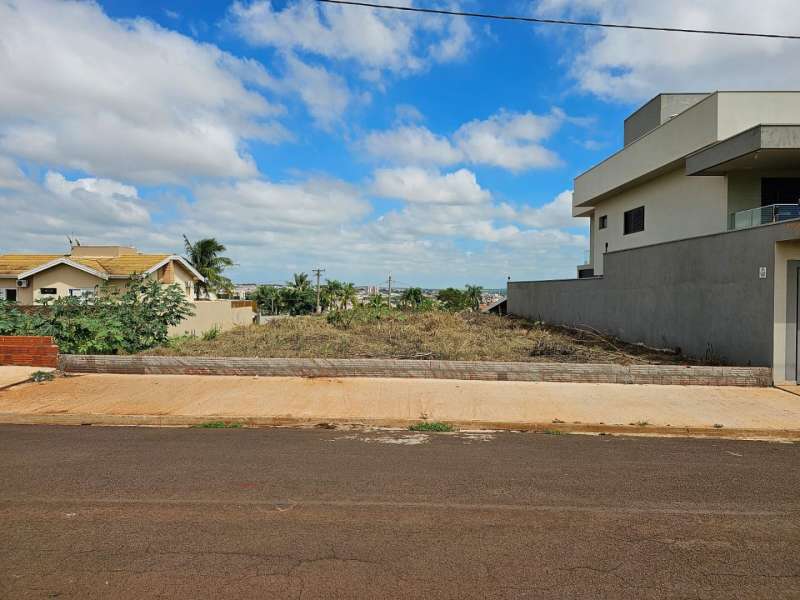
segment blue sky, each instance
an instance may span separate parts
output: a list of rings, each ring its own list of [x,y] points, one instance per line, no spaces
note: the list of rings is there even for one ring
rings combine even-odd
[[[87,243],[128,243],[145,250],[181,252],[181,237],[217,236],[237,264],[231,275],[237,281],[279,281],[322,264],[329,276],[365,284],[381,282],[390,273],[403,284],[435,287],[473,283],[500,288],[509,274],[515,280],[572,277],[588,246],[586,221],[569,217],[572,178],[621,147],[623,118],[658,91],[795,88],[798,77],[796,43],[524,25],[321,5],[309,0],[265,0],[253,2],[60,2],[29,0],[0,2],[0,81],[0,202],[12,231],[0,244],[0,251],[64,251],[67,234]],[[409,4],[659,25],[785,32],[800,28],[800,13],[786,0],[773,0],[757,10],[746,0],[666,3],[580,0],[401,0]]]

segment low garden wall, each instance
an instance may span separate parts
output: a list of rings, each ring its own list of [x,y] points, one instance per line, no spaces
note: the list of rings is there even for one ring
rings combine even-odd
[[[44,336],[0,336],[0,365],[50,367],[54,368],[58,366],[59,350],[52,337]]]
[[[446,379],[501,381],[535,381],[597,383],[655,384],[733,386],[770,386],[772,382],[772,369],[763,367],[745,367],[649,365],[445,361],[378,359],[305,359],[289,358],[281,359],[129,356],[83,355],[60,355],[59,367],[66,372],[87,373],[210,375],[317,377],[368,377]]]

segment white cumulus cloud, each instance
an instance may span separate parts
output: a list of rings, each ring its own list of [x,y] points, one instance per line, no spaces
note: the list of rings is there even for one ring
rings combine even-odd
[[[109,18],[96,3],[46,0],[0,2],[0,148],[8,154],[55,166],[82,170],[99,176],[152,183],[175,182],[196,176],[253,176],[258,170],[243,145],[247,139],[282,140],[289,134],[273,119],[283,110],[253,88],[275,84],[259,63],[238,58],[143,19],[120,21]]]
[[[569,118],[564,112],[554,108],[549,114],[539,115],[529,112],[524,113],[501,110],[486,119],[476,119],[463,124],[450,136],[439,135],[420,125],[399,125],[393,129],[369,132],[358,144],[358,148],[373,159],[402,164],[433,165],[445,166],[463,163],[467,164],[493,166],[516,172],[537,168],[553,168],[563,163],[556,153],[543,145]]]
[[[794,40],[716,36],[695,34],[620,30],[595,31],[583,38],[576,56],[569,56],[570,72],[582,89],[604,98],[625,101],[639,101],[664,91],[703,91],[753,89],[796,89],[800,80],[800,63],[797,59],[798,45]],[[568,16],[616,23],[683,28],[795,34],[800,30],[800,13],[796,0],[768,0],[761,2],[746,0],[673,0],[669,2],[643,2],[639,0],[544,0],[537,5],[536,12],[542,16]],[[573,46],[575,37],[564,37]]]
[[[290,0],[284,7],[276,9],[271,0],[261,0],[252,2],[235,2],[230,9],[230,21],[234,29],[252,45],[273,47],[289,51],[300,51],[336,60],[352,61],[362,66],[366,76],[375,77],[377,72],[385,70],[403,74],[417,72],[436,62],[447,62],[464,57],[472,37],[471,28],[465,20],[406,14],[364,7],[325,5],[309,0]],[[397,4],[407,6],[414,4],[409,0],[398,0]]]
[[[404,200],[410,203],[464,205],[480,204],[491,199],[491,193],[480,187],[474,174],[468,170],[461,169],[452,173],[442,174],[416,167],[391,169],[378,169],[374,175],[373,192],[379,196]]]

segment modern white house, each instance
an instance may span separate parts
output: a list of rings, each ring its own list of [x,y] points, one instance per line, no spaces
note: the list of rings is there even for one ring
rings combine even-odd
[[[578,280],[510,283],[508,312],[554,322],[590,325],[627,339],[664,347],[678,347],[686,354],[730,364],[772,365],[776,381],[797,380],[797,270],[800,265],[800,92],[719,92],[707,93],[659,94],[624,120],[624,147],[574,180],[573,216],[590,220],[589,263],[578,266]]]

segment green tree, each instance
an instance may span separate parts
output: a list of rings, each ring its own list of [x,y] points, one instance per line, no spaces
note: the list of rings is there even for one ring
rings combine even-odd
[[[357,293],[356,288],[354,284],[350,282],[344,284],[342,288],[341,297],[342,307],[345,309],[355,307],[357,300]]]
[[[336,279],[332,280],[327,280],[321,291],[321,303],[324,310],[340,308],[341,307],[344,284]]]
[[[417,287],[412,287],[404,290],[400,297],[400,304],[402,307],[415,309],[420,307],[424,300],[424,296],[421,288]]]
[[[205,279],[205,282],[195,282],[195,297],[199,299],[202,293],[207,296],[209,292],[229,293],[233,287],[232,281],[223,275],[225,269],[235,264],[231,259],[220,254],[225,251],[226,247],[214,238],[203,238],[192,244],[184,234],[183,238],[185,247],[186,258]]]
[[[470,307],[475,311],[479,311],[483,294],[483,290],[482,286],[466,284],[465,289],[465,296]]]
[[[293,315],[311,314],[315,309],[316,301],[315,292],[306,273],[295,273],[292,281],[287,282],[286,286],[281,291],[280,296],[282,309]]]
[[[256,302],[261,314],[266,314],[275,315],[280,313],[281,309],[281,298],[280,289],[274,286],[260,285],[250,294],[250,299]]]
[[[0,302],[0,335],[42,335],[53,336],[62,353],[93,354],[135,353],[167,342],[169,327],[176,325],[192,314],[192,308],[180,286],[176,284],[165,286],[152,279],[134,276],[122,290],[105,285],[97,290],[97,294],[78,297],[62,297],[51,301],[47,299],[33,314],[23,313],[13,303]]]
[[[470,304],[465,292],[455,288],[450,287],[438,291],[437,298],[442,304],[445,309],[451,311],[459,311],[468,308]]]

